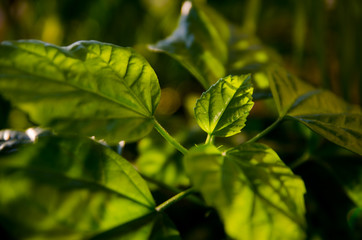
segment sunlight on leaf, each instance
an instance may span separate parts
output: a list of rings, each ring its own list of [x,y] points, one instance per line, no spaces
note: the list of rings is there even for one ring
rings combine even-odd
[[[239,133],[245,125],[246,119],[253,105],[252,98],[253,89],[251,83],[250,75],[244,75],[240,76],[229,76],[221,79],[209,89],[197,100],[195,110],[195,117],[200,127],[210,135],[228,137]]]
[[[32,120],[44,126],[52,127],[59,131],[66,131],[104,139],[111,143],[116,143],[121,140],[137,140],[149,133],[153,127],[152,118],[160,98],[160,89],[156,75],[151,67],[144,58],[130,49],[93,41],[80,41],[66,47],[59,47],[36,40],[29,40],[25,41],[3,42],[0,46],[0,93],[18,107],[29,114]]]
[[[104,231],[127,224],[154,212],[155,203],[146,184],[135,170],[131,164],[110,149],[89,139],[53,137],[41,137],[37,143],[26,146],[17,153],[4,156],[0,159],[0,211],[2,227],[18,238],[55,239],[81,239],[94,236]],[[145,239],[150,235],[152,224],[141,226],[144,230],[133,234],[140,234]]]
[[[305,239],[304,197],[305,189],[303,181],[297,176],[282,162],[274,151],[264,145],[255,143],[238,146],[222,153],[214,145],[203,145],[194,147],[184,159],[186,170],[195,186],[201,193],[207,203],[216,208],[224,223],[226,233],[231,237],[237,239],[256,239],[260,240],[267,239]]]

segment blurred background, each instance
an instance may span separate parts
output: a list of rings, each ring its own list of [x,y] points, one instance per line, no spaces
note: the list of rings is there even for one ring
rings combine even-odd
[[[157,113],[159,120],[165,122],[165,127],[188,147],[205,139],[193,120],[193,105],[204,89],[193,76],[177,62],[164,54],[155,53],[148,50],[147,46],[167,37],[176,28],[183,1],[177,0],[44,0],[0,0],[0,40],[37,39],[59,45],[68,45],[79,40],[96,40],[134,48],[148,60],[158,76],[162,90],[162,97]],[[248,33],[258,36],[264,44],[274,49],[281,55],[288,70],[316,86],[329,89],[350,103],[361,105],[362,101],[362,0],[356,0],[226,0],[197,0],[206,3],[235,25],[242,27]],[[346,221],[346,214],[353,206],[333,177],[317,164],[310,163],[295,170],[303,176],[310,194],[307,197],[308,220],[311,224],[310,239],[331,239],[335,236],[352,236]],[[342,151],[338,147],[315,136],[307,129],[296,123],[287,122],[278,127],[270,138],[263,141],[276,150],[287,162],[302,154],[302,148],[308,144],[306,138],[313,139],[313,143],[321,147],[321,154]],[[190,207],[191,216],[185,211],[169,210],[178,228],[182,232],[185,239],[221,239],[224,235],[218,219],[214,212],[181,202],[180,208]],[[127,145],[124,154],[128,160],[137,161],[140,167],[152,157],[171,158],[181,159],[180,155],[171,149],[165,154],[164,140],[153,133],[152,138],[145,138],[141,142]],[[221,144],[234,146],[268,126],[276,117],[276,113],[271,104],[265,103],[269,110],[255,106],[245,129],[246,134],[240,134]],[[22,130],[33,125],[25,115],[0,98],[0,129],[7,128]],[[157,179],[175,186],[186,186],[188,182],[185,176],[177,173],[183,166],[170,166],[168,171],[161,171],[164,176],[158,175]],[[154,195],[157,201],[161,201],[171,194],[156,189]],[[197,229],[193,225],[195,221],[199,222]],[[152,147],[154,155],[148,155]],[[210,232],[210,224],[216,227]],[[291,134],[290,128],[296,133]],[[343,156],[351,157],[350,153]],[[141,159],[136,159],[139,154]]]

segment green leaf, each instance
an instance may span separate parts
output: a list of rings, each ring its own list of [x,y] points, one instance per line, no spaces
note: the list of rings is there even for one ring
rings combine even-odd
[[[153,212],[153,213],[143,216],[132,221],[105,232],[102,233],[91,238],[91,240],[115,239],[116,240],[140,239],[161,240],[177,240],[181,239],[178,232],[173,224],[169,218],[163,213]],[[152,227],[151,235],[149,229],[151,225]]]
[[[155,133],[156,134],[151,133],[151,136],[148,136],[139,141],[138,146],[138,150],[139,154],[136,160],[135,164],[139,172],[146,176],[163,183],[167,183],[168,186],[189,186],[189,180],[184,171],[182,160],[182,154],[175,149],[172,145],[164,141],[163,137],[159,134]]]
[[[305,212],[303,196],[305,192],[304,182],[290,170],[279,158],[273,150],[261,144],[251,143],[253,144],[245,144],[222,153],[214,145],[205,145],[194,147],[184,159],[185,167],[196,189],[200,191],[207,204],[216,208],[225,226],[225,231],[231,238],[240,239],[256,239],[260,240],[267,239],[305,239],[305,221],[304,216]]]
[[[233,74],[237,75],[259,71],[271,62],[279,61],[279,57],[271,50],[263,46],[256,37],[247,35],[235,26],[232,25],[212,9],[201,3],[186,1],[182,7],[178,27],[169,37],[151,46],[150,49],[168,54],[179,62],[195,76],[206,90],[220,78],[228,74]]]
[[[217,136],[228,137],[239,133],[244,126],[245,126],[246,118],[253,105],[252,96],[253,89],[251,84],[250,75],[243,75],[241,76],[229,76],[221,79],[209,89],[197,100],[195,110],[195,115],[198,125],[206,132],[210,135]]]
[[[278,109],[280,117],[287,116],[297,120],[324,137],[330,141],[361,155],[362,155],[362,112],[359,107],[350,105],[329,91],[325,90],[316,89],[295,77],[287,74],[287,72],[281,68],[278,67],[270,71],[270,87]]]
[[[42,125],[54,128],[59,131],[67,131],[105,139],[110,143],[115,143],[121,140],[137,140],[149,133],[153,127],[152,119],[160,97],[160,89],[156,75],[151,67],[144,58],[131,49],[94,41],[80,41],[66,47],[59,47],[35,40],[4,42],[0,45],[0,93],[18,107],[28,113],[33,121]]]
[[[126,226],[140,218],[144,218],[155,211],[155,203],[145,182],[138,174],[130,163],[108,148],[89,139],[66,138],[52,136],[39,138],[38,142],[28,146],[14,154],[10,154],[0,159],[0,225],[18,239],[87,239],[115,227]],[[131,233],[146,240],[152,229],[153,221],[149,221],[142,225],[132,225],[135,229],[140,228],[144,230]]]

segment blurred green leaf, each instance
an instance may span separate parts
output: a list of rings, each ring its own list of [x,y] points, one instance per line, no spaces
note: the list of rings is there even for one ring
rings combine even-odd
[[[230,24],[212,9],[201,3],[186,1],[183,5],[181,11],[181,15],[178,26],[172,35],[149,47],[153,50],[167,53],[178,61],[195,76],[205,89],[207,89],[220,78],[228,74],[240,74],[260,71],[263,67],[271,62],[279,61],[277,55],[271,50],[263,46],[256,37],[247,35],[236,27]]]
[[[129,224],[139,218],[143,218],[154,212],[155,204],[147,185],[138,174],[130,163],[108,148],[91,140],[85,139],[53,137],[41,137],[36,144],[31,144],[15,154],[0,158],[0,221],[2,226],[17,238],[25,239],[81,239],[88,238],[113,228]],[[151,221],[143,226],[138,225],[134,227],[142,227],[143,231],[135,231],[131,233],[145,240],[150,233],[152,225]]]
[[[187,187],[189,184],[189,180],[184,171],[182,163],[182,155],[171,145],[167,142],[158,134],[151,134],[151,137],[144,138],[139,142],[138,146],[138,150],[139,154],[135,164],[136,164],[138,171],[148,177],[174,187],[182,185]]]
[[[241,76],[229,76],[221,79],[209,89],[197,100],[195,110],[195,115],[198,125],[206,132],[210,135],[217,136],[228,137],[239,133],[244,126],[245,126],[246,118],[253,105],[252,96],[253,89],[251,83],[250,75],[243,75]]]
[[[317,89],[293,76],[289,75],[286,71],[278,67],[270,71],[270,87],[279,112],[280,117],[288,116],[299,121],[311,129],[332,142],[359,154],[362,155],[362,112],[359,107],[350,105],[338,97],[330,91]]]
[[[200,191],[208,204],[216,208],[224,223],[226,233],[231,237],[237,239],[305,239],[305,224],[304,216],[305,212],[303,196],[305,192],[304,182],[297,176],[282,162],[274,151],[265,145],[253,143],[239,146],[222,153],[214,145],[203,145],[194,147],[184,159],[185,167],[196,189]]]
[[[173,223],[165,214],[161,213],[159,213],[157,218],[151,235],[149,240],[181,240],[181,238],[176,228]]]
[[[69,131],[105,139],[110,143],[115,143],[121,140],[137,140],[149,133],[153,127],[152,118],[160,98],[160,89],[156,75],[146,60],[131,49],[93,41],[80,41],[66,47],[60,47],[33,40],[27,41],[5,42],[0,45],[0,93],[18,107],[28,113],[34,121],[42,125],[52,127],[60,131]]]

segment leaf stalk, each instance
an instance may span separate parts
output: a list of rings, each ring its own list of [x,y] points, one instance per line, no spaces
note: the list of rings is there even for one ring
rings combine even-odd
[[[263,137],[273,129],[275,128],[278,123],[284,118],[280,117],[268,127],[258,134],[252,138],[245,142],[246,143],[252,143],[257,141],[261,138]]]
[[[183,191],[167,200],[156,207],[155,210],[159,212],[163,211],[169,207],[170,206],[186,197],[193,192],[194,192],[194,188],[190,188],[184,191]]]
[[[156,129],[160,134],[162,136],[172,145],[179,151],[184,155],[186,155],[188,152],[188,150],[184,147],[174,138],[164,129],[158,121],[154,118],[153,120],[154,122],[154,126]]]

